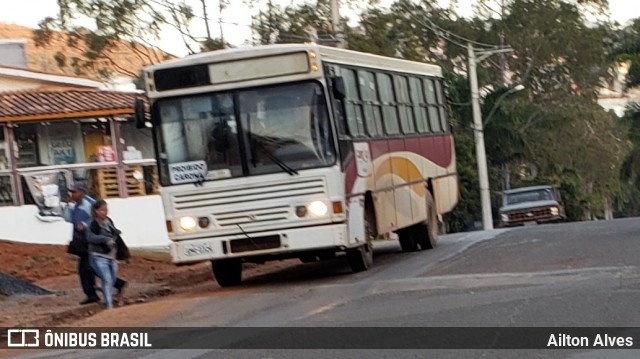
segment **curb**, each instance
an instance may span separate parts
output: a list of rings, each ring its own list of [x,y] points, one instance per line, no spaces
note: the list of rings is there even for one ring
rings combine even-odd
[[[79,319],[88,318],[104,310],[102,307],[102,303],[94,303],[86,305],[80,305],[74,308],[63,310],[59,312],[49,314],[29,324],[30,326],[47,327],[52,327],[64,325]],[[146,303],[155,298],[160,298],[175,294],[175,291],[167,286],[165,286],[158,288],[154,288],[137,293],[133,298],[127,298],[126,303],[119,306],[128,306]]]

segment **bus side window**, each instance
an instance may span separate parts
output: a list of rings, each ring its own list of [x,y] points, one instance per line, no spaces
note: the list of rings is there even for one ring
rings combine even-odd
[[[404,134],[410,134],[415,132],[414,118],[413,114],[413,110],[411,106],[411,101],[409,95],[408,81],[406,77],[397,75],[394,78],[398,106],[401,127]]]
[[[344,80],[346,97],[343,101],[344,101],[346,113],[346,121],[349,133],[354,137],[362,137],[364,134],[364,125],[363,112],[358,89],[358,84],[356,74],[354,70],[342,68],[342,76]]]
[[[433,132],[441,132],[440,112],[439,112],[436,94],[436,91],[434,87],[434,81],[431,79],[425,79],[425,88],[428,106],[428,111],[431,128]]]
[[[438,80],[435,82],[436,86],[436,97],[438,105],[441,123],[441,127],[442,131],[447,132],[449,127],[447,118],[448,118],[446,110],[447,103],[443,91],[443,87],[441,82],[442,81]]]
[[[383,134],[382,125],[382,120],[381,107],[378,98],[377,88],[374,75],[371,71],[358,71],[358,76],[360,88],[361,99],[363,103],[366,127],[368,135],[372,137],[377,137]]]
[[[426,102],[424,97],[424,93],[421,79],[415,77],[411,77],[409,82],[411,99],[416,122],[416,128],[419,133],[429,133],[429,125],[427,119]]]
[[[377,73],[377,79],[380,96],[380,100],[382,104],[382,112],[385,131],[387,135],[396,135],[400,133],[399,127],[395,96],[392,83],[391,75],[384,73]]]
[[[332,102],[333,106],[331,106],[333,112],[333,116],[336,124],[336,129],[340,137],[347,135],[346,121],[345,112],[346,110],[344,100],[346,96],[344,80],[342,77],[336,76],[329,77],[332,88],[331,94]]]

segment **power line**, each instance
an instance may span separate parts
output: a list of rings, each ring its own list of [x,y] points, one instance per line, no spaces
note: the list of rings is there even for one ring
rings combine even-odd
[[[504,46],[497,45],[484,43],[469,39],[460,35],[458,35],[435,24],[429,18],[425,17],[425,18],[428,23],[426,23],[421,19],[417,17],[413,13],[411,8],[402,3],[397,3],[403,7],[407,15],[413,20],[433,31],[436,35],[441,37],[458,46],[467,49],[467,43],[469,43],[490,49],[497,49],[504,48]],[[462,43],[458,41],[453,39],[454,38],[461,40],[466,43]]]

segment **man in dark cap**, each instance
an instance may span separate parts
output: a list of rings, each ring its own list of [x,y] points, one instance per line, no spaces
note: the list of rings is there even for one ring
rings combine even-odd
[[[89,256],[87,248],[86,231],[91,221],[91,205],[95,202],[92,198],[88,196],[88,188],[84,183],[76,182],[69,187],[70,197],[70,201],[76,205],[71,210],[65,210],[65,219],[73,225],[72,240],[76,244],[74,249],[70,249],[70,253],[78,256],[78,272],[80,279],[81,286],[86,296],[79,304],[87,304],[101,301],[95,290],[95,274],[90,265]]]

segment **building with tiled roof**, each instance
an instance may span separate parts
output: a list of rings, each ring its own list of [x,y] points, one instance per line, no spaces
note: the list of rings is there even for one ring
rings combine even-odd
[[[38,195],[30,184],[28,174],[44,172],[64,172],[75,178],[91,182],[94,197],[125,197],[155,192],[150,180],[146,181],[132,180],[127,176],[133,176],[132,168],[137,171],[136,177],[144,177],[142,164],[155,168],[153,147],[150,134],[133,126],[134,100],[146,98],[142,93],[105,90],[105,83],[83,77],[62,75],[12,66],[0,65],[0,205],[39,204]],[[135,168],[126,162],[134,158],[138,162]],[[111,182],[105,180],[101,173],[110,173]],[[19,61],[14,65],[20,65],[20,56],[13,56]],[[19,48],[10,54],[21,54]],[[6,58],[0,58],[0,62],[7,62]]]
[[[0,123],[5,122],[43,121],[92,118],[112,116],[133,115],[133,103],[136,98],[141,98],[145,96],[135,93],[93,90],[72,90],[60,91],[32,91],[28,90],[18,91],[0,92]]]
[[[133,124],[134,100],[146,98],[132,83],[132,76],[125,75],[105,80],[91,73],[79,75],[71,69],[57,67],[53,54],[61,49],[72,57],[75,51],[64,46],[64,38],[58,38],[49,48],[37,48],[33,42],[31,30],[14,25],[0,24],[0,239],[33,243],[68,244],[71,228],[62,220],[61,211],[68,201],[67,187],[73,182],[81,181],[88,185],[91,197],[107,199],[113,216],[126,235],[127,242],[132,246],[167,245],[168,239],[162,214],[162,205],[157,192],[155,156],[150,128],[139,129]],[[151,62],[123,48],[116,58],[134,74],[146,64]],[[138,213],[147,213],[142,219]]]

